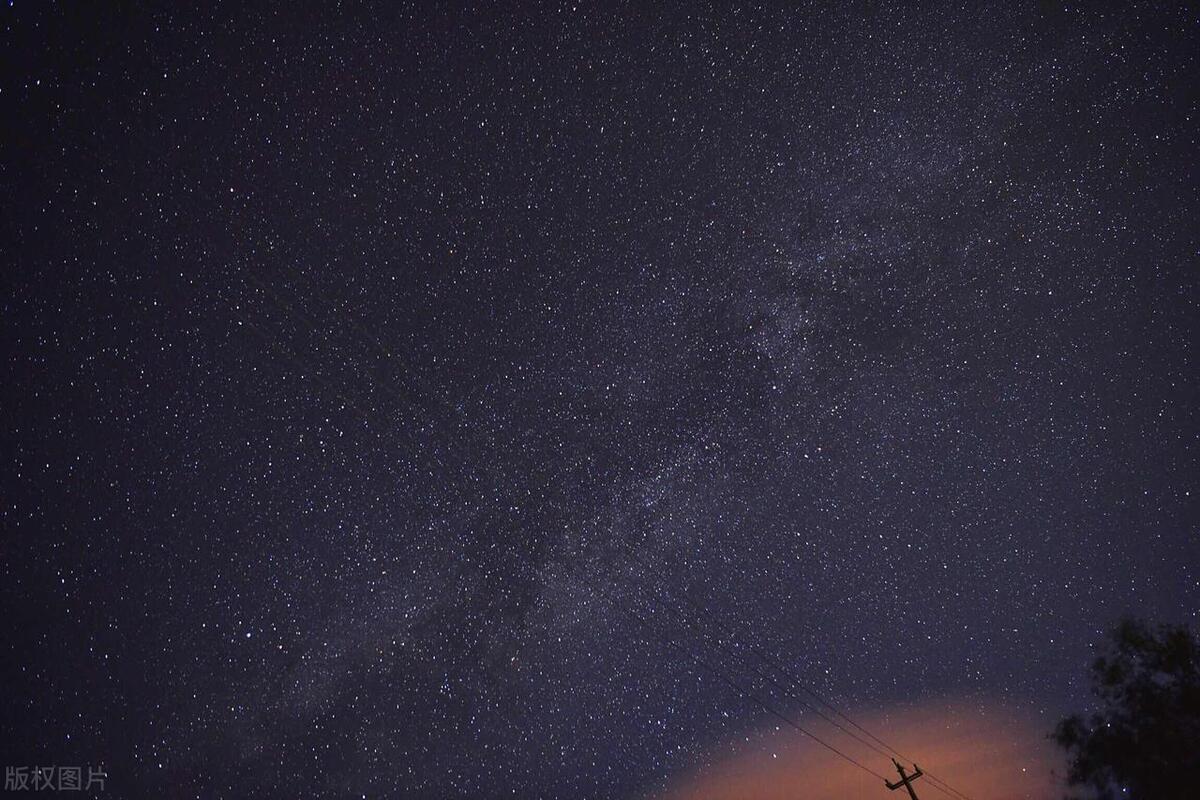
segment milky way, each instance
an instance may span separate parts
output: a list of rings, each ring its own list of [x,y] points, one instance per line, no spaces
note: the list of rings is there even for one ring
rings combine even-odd
[[[760,678],[750,647],[768,652],[838,707],[870,711],[983,696],[1045,723],[1086,705],[1090,647],[1121,614],[1195,624],[1200,600],[1196,442],[1198,16],[1162,5],[1110,13],[1051,4],[915,10],[882,3],[778,11],[578,3],[523,11],[309,6],[127,9],[18,3],[3,10],[4,215],[2,591],[9,651],[1,666],[5,765],[104,765],[111,797],[641,797],[660,793],[778,721],[721,675],[890,776],[892,768]]]

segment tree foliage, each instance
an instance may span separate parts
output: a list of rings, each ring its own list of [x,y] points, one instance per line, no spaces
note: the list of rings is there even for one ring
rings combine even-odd
[[[1155,628],[1134,620],[1123,620],[1112,632],[1106,650],[1092,665],[1091,678],[1100,709],[1088,719],[1075,715],[1060,721],[1051,737],[1069,753],[1068,783],[1091,791],[1096,798],[1132,798],[1136,800],[1193,800],[1200,797],[1200,646],[1189,628],[1163,626]]]

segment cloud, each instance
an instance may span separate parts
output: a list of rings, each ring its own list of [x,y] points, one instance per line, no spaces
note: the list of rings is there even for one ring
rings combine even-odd
[[[975,800],[1048,800],[1063,797],[1061,756],[1045,737],[1054,720],[1015,707],[1000,698],[946,698],[878,713],[850,714],[852,718],[925,768]],[[823,800],[893,797],[897,800],[908,800],[903,791],[888,793],[879,780],[858,769],[782,722],[714,749],[702,765],[670,781],[658,800]],[[896,779],[891,762],[810,714],[799,723],[882,775]],[[921,800],[948,797],[922,778],[915,784]]]

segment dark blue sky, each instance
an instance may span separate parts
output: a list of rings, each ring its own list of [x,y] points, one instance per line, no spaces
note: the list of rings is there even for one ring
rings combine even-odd
[[[309,5],[134,9],[18,2],[0,12],[3,216],[3,555],[0,574],[9,652],[1,667],[6,764],[106,764],[111,797],[634,797],[653,792],[771,716],[685,656],[689,652],[754,685],[748,643],[770,651],[822,694],[850,709],[890,706],[949,695],[999,697],[1053,719],[1085,704],[1089,648],[1120,614],[1195,624],[1200,595],[1197,496],[1197,13],[1150,4],[1120,13],[1004,3],[958,8],[831,4],[794,10],[580,3],[518,11]],[[738,660],[715,645],[699,616],[736,631]],[[790,698],[760,687],[771,704],[809,720]]]

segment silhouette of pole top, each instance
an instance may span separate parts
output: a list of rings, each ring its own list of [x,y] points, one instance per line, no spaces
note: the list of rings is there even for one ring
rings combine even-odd
[[[894,783],[889,782],[885,780],[885,784],[889,790],[893,791],[903,786],[907,790],[911,800],[919,800],[912,785],[912,782],[924,775],[919,766],[914,763],[913,767],[915,771],[913,775],[907,775],[904,766],[899,763],[894,757],[892,760],[900,776],[900,780]]]

